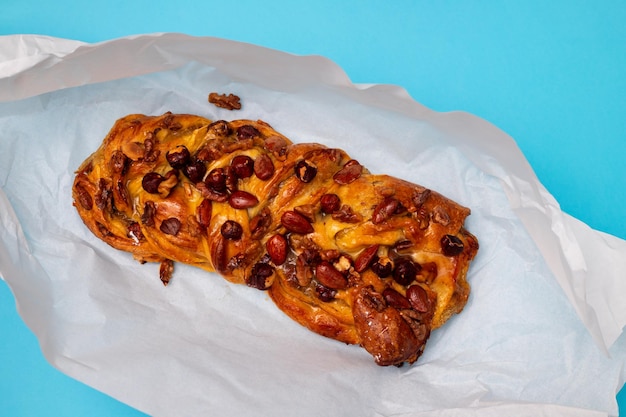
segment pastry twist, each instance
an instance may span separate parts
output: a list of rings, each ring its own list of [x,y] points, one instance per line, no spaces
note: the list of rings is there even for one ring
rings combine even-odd
[[[160,262],[160,278],[166,285],[172,276],[174,261],[217,272],[229,281],[268,291],[275,304],[295,321],[321,335],[366,348],[378,365],[398,365],[415,362],[422,352],[431,331],[464,308],[470,291],[465,275],[478,249],[477,239],[462,226],[470,210],[433,191],[390,176],[373,174],[343,151],[312,143],[294,144],[263,121],[241,120],[212,122],[200,116],[168,113],[161,116],[129,115],[117,121],[101,145],[78,169],[73,186],[74,205],[83,221],[96,236],[113,247],[131,253],[139,262]]]

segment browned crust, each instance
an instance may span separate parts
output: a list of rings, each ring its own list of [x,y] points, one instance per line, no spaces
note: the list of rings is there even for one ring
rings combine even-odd
[[[295,321],[321,335],[352,344],[361,344],[381,366],[415,361],[422,352],[431,329],[439,327],[466,305],[470,290],[466,277],[469,266],[478,249],[478,241],[463,227],[468,209],[431,190],[390,176],[372,174],[342,151],[311,143],[294,144],[263,121],[242,120],[213,122],[200,116],[168,113],[161,116],[129,115],[117,121],[98,149],[78,168],[73,187],[74,205],[85,224],[93,234],[113,247],[130,253],[141,262],[162,262],[161,280],[169,283],[173,260],[219,273],[229,281],[266,289],[277,306]],[[377,258],[390,258],[396,266],[406,257],[421,270],[409,283],[378,275],[372,266],[357,268],[358,258],[373,244]],[[271,161],[274,170],[270,177],[255,173],[248,177],[233,177],[232,160],[237,155],[247,155],[253,160]],[[216,168],[229,170],[230,187],[219,196],[204,174],[198,179],[186,173],[191,163],[203,165],[207,173]],[[276,234],[285,236],[289,255],[284,263],[276,264],[268,252],[267,241]],[[312,232],[297,232],[282,221],[284,212],[301,213],[312,226]],[[235,188],[257,198],[257,203],[244,207],[224,201],[234,194]],[[190,158],[184,167],[174,167],[166,158],[167,153],[179,151],[182,144],[189,152]],[[329,214],[322,209],[321,200],[325,194],[335,194],[341,202],[341,209]],[[236,239],[227,238],[220,230],[226,219],[241,225],[242,235]],[[158,173],[158,191],[147,192],[142,180]],[[325,280],[319,266],[324,261],[341,273]],[[371,332],[379,328],[391,335],[389,341]],[[259,279],[259,263],[272,275]],[[331,288],[330,278],[343,282],[336,288]],[[206,199],[210,208],[200,213],[200,206]],[[315,167],[315,173],[304,172]],[[424,291],[409,288],[416,285]],[[302,176],[313,175],[305,181]]]

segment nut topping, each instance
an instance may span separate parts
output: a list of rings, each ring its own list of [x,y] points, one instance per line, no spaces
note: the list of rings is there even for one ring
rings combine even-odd
[[[98,182],[98,189],[95,195],[95,204],[100,210],[107,209],[107,211],[111,211],[112,207],[112,186],[110,180],[104,178],[100,178]]]
[[[270,288],[273,283],[275,276],[275,269],[270,264],[259,262],[254,265],[252,269],[249,277],[247,277],[246,282],[248,286],[261,290],[266,290]]]
[[[275,170],[274,165],[271,158],[265,154],[261,154],[254,162],[254,174],[260,179],[265,181],[270,179],[274,174]]]
[[[378,243],[370,246],[362,251],[356,259],[355,264],[355,271],[360,273],[364,271],[372,265],[378,258],[377,254],[379,247]]]
[[[431,190],[427,189],[424,189],[420,191],[415,191],[412,197],[412,201],[416,208],[419,209],[426,201],[431,194]]]
[[[316,211],[315,206],[314,206],[310,204],[304,204],[306,205],[302,205],[294,207],[294,211],[304,216],[310,222],[314,222],[315,220]]]
[[[211,92],[208,97],[208,102],[215,105],[217,107],[223,108],[229,110],[237,110],[241,109],[240,97],[231,93],[227,95],[225,94],[219,94],[215,92]]]
[[[321,209],[323,213],[327,214],[331,214],[339,209],[341,205],[340,198],[335,194],[324,194],[320,199]]]
[[[401,205],[399,201],[392,197],[387,197],[380,203],[376,207],[373,212],[372,217],[372,222],[375,224],[379,224],[383,222],[392,216],[398,209]]]
[[[228,136],[231,132],[231,128],[228,122],[223,120],[219,120],[210,124],[207,128],[207,133],[208,133],[217,137],[223,137]]]
[[[231,207],[238,209],[245,209],[253,207],[257,205],[260,201],[255,196],[245,191],[237,190],[231,194],[228,200]]]
[[[310,233],[314,231],[313,227],[306,217],[299,213],[295,211],[285,211],[281,217],[281,222],[284,227],[291,232],[301,234],[306,234]]]
[[[401,294],[395,290],[391,288],[386,288],[382,293],[383,297],[388,305],[399,310],[404,309],[410,309],[412,306],[408,299]]]
[[[128,234],[127,236],[133,240],[135,244],[139,244],[144,238],[144,236],[142,232],[141,227],[138,222],[133,222],[128,225]]]
[[[165,220],[161,223],[160,228],[161,232],[165,234],[176,236],[179,232],[181,228],[181,222],[176,218],[171,217]]]
[[[338,290],[347,288],[348,282],[345,276],[334,267],[330,262],[326,261],[321,261],[315,268],[315,275],[318,281],[324,286],[329,288]]]
[[[333,212],[331,216],[335,220],[347,223],[357,223],[363,220],[360,214],[354,212],[352,208],[348,205],[344,204],[337,210]]]
[[[120,150],[117,150],[112,153],[110,164],[111,164],[111,168],[114,173],[122,174],[125,172],[129,162],[129,158]]]
[[[212,203],[209,199],[204,199],[196,209],[196,218],[201,227],[209,227],[211,221],[212,213]]]
[[[267,231],[271,225],[272,221],[271,213],[269,209],[265,206],[257,215],[250,219],[249,226],[251,233],[251,239],[261,239]]]
[[[275,135],[265,138],[265,148],[267,149],[278,157],[282,157],[286,152],[287,145],[287,141],[282,137]]]
[[[166,259],[161,262],[159,271],[159,275],[160,279],[164,286],[167,286],[171,279],[173,272],[174,268],[174,264],[172,260]]]
[[[143,212],[141,216],[141,221],[145,226],[152,227],[154,226],[154,217],[156,213],[156,204],[152,201],[146,201],[144,205]]]
[[[77,193],[77,197],[78,201],[82,207],[86,210],[91,210],[93,206],[93,200],[89,193],[82,184],[78,184],[74,187]]]
[[[344,185],[348,184],[359,178],[362,174],[363,168],[358,161],[354,160],[350,160],[345,164],[343,168],[334,174],[333,179],[337,184]]]
[[[432,220],[436,223],[446,226],[450,223],[450,219],[449,215],[446,210],[442,207],[441,206],[437,206],[433,209],[432,216]]]
[[[271,237],[266,243],[266,248],[272,262],[276,265],[282,265],[286,261],[288,249],[288,243],[286,238],[280,234],[276,234]]]
[[[427,291],[419,285],[413,285],[408,288],[406,292],[406,296],[410,303],[413,308],[414,309],[419,312],[424,313],[430,310],[430,302]]]
[[[165,198],[169,195],[171,191],[178,183],[177,170],[171,170],[167,172],[163,178],[163,181],[160,182],[157,188],[158,193],[161,198]]]
[[[305,251],[299,255],[296,259],[295,268],[295,273],[297,281],[299,286],[305,287],[309,285],[313,277],[313,270],[312,266],[313,260],[309,259],[309,254]]]

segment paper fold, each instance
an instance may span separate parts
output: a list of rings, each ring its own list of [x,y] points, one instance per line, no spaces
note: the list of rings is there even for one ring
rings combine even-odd
[[[231,41],[174,34],[155,34],[130,37],[94,44],[36,36],[0,37],[0,205],[3,215],[0,245],[0,274],[14,292],[22,317],[39,338],[47,358],[59,369],[153,415],[200,415],[259,410],[258,415],[318,415],[334,403],[346,415],[450,415],[460,412],[471,415],[500,415],[514,409],[518,416],[560,411],[564,415],[616,415],[614,394],[624,378],[626,307],[620,296],[626,292],[626,241],[595,231],[565,213],[539,181],[512,138],[484,120],[462,112],[436,113],[413,101],[403,88],[383,85],[353,85],[342,70],[324,57],[302,57]],[[478,236],[482,248],[470,271],[472,295],[465,311],[434,334],[419,365],[401,370],[375,367],[361,351],[311,334],[284,317],[267,299],[245,287],[235,287],[210,274],[179,266],[173,284],[164,292],[150,265],[140,265],[89,235],[71,208],[71,183],[73,171],[99,144],[116,117],[138,112],[156,114],[168,111],[204,114],[214,119],[261,118],[295,141],[313,141],[344,148],[372,171],[396,175],[440,191],[473,209],[467,227]],[[240,94],[245,108],[238,114],[210,107],[205,96],[215,90]],[[15,169],[23,161],[36,162],[36,170]],[[170,396],[157,388],[167,380]],[[274,392],[285,392],[280,402],[273,401]]]

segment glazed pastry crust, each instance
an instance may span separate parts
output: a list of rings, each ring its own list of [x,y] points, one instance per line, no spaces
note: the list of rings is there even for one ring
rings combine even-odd
[[[463,227],[470,210],[429,189],[390,176],[373,174],[341,150],[313,143],[294,143],[261,120],[212,121],[199,116],[167,113],[161,116],[127,115],[116,122],[100,146],[77,170],[73,188],[74,206],[90,232],[113,247],[130,253],[140,262],[161,262],[160,279],[167,285],[176,261],[218,273],[229,281],[268,291],[275,304],[292,319],[320,335],[364,347],[379,365],[397,365],[414,362],[421,355],[431,330],[439,327],[464,308],[471,290],[465,276],[478,248],[478,240]]]

